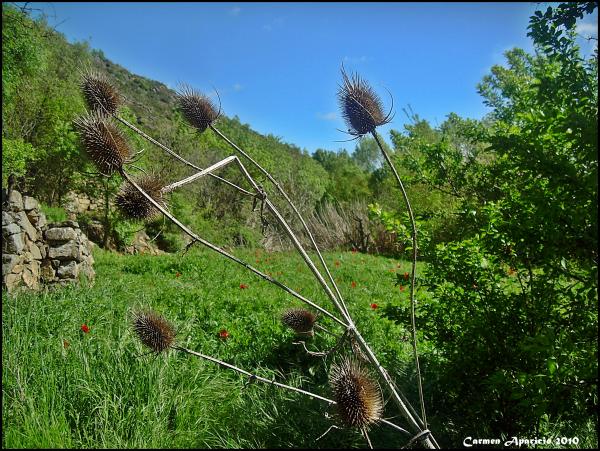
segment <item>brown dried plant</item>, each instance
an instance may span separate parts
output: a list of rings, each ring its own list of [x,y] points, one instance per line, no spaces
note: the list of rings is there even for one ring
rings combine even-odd
[[[351,343],[349,350],[354,356],[364,359],[377,374],[381,382],[415,434],[412,440],[421,439],[424,447],[439,448],[424,421],[420,418],[394,383],[356,327],[339,290],[306,223],[280,184],[254,159],[215,127],[214,123],[220,113],[206,96],[186,87],[178,95],[181,110],[190,123],[201,132],[209,128],[266,176],[295,213],[311,240],[312,245],[329,280],[325,279],[298,239],[295,233],[274,203],[265,189],[256,182],[237,156],[231,156],[205,169],[199,168],[117,115],[117,107],[108,106],[97,96],[88,96],[98,103],[97,107],[182,163],[197,170],[196,174],[163,187],[163,181],[133,178],[124,168],[125,163],[130,162],[131,151],[123,152],[125,140],[108,118],[95,112],[76,122],[84,146],[101,171],[107,173],[118,172],[128,185],[123,187],[118,202],[121,207],[132,216],[144,219],[160,212],[193,240],[190,244],[199,243],[237,263],[310,306],[342,327],[343,334],[339,335],[339,342],[333,350],[341,352],[343,343]],[[165,207],[163,195],[203,176],[211,176],[259,202],[282,227],[337,310],[337,315],[221,248],[200,237],[171,214]],[[265,379],[217,359],[173,344],[174,335],[169,328],[154,316],[137,316],[133,326],[141,341],[157,353],[171,348],[212,361],[266,383],[309,395],[333,404],[339,404],[338,412],[344,425],[359,429],[371,445],[367,432],[367,427],[379,421],[404,433],[408,431],[382,418],[383,405],[376,389],[379,385],[356,359],[345,360],[335,366],[331,373],[331,385],[336,401],[303,390]],[[359,137],[368,132],[375,134],[375,128],[389,121],[390,115],[383,116],[380,100],[369,86],[357,76],[350,78],[343,71],[344,83],[340,97],[350,128],[349,133]],[[316,315],[306,310],[293,309],[283,314],[282,321],[297,332],[311,335],[314,327],[324,328],[315,324]],[[233,182],[218,176],[214,172],[229,164],[236,165],[242,177],[251,187],[246,189]],[[313,353],[309,354],[326,356],[330,353]]]

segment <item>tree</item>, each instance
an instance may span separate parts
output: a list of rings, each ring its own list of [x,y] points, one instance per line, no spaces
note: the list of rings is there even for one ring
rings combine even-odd
[[[597,52],[588,61],[583,60],[574,39],[575,18],[594,10],[594,5],[563,4],[534,14],[529,23],[536,53],[531,56],[519,48],[506,52],[507,66],[494,66],[478,87],[486,103],[493,108],[490,122],[483,127],[451,115],[440,131],[440,141],[416,146],[422,154],[405,162],[430,188],[447,190],[461,201],[458,213],[469,226],[462,238],[439,244],[427,255],[430,265],[422,282],[433,295],[420,308],[421,331],[432,340],[438,354],[431,358],[429,379],[445,396],[438,408],[459,413],[463,431],[483,436],[543,434],[550,432],[575,435],[586,429],[587,418],[597,419],[597,337],[598,322],[597,135],[598,105]],[[396,307],[391,317],[406,318],[406,308]]]
[[[352,154],[352,158],[359,167],[364,171],[368,173],[371,173],[382,166],[383,159],[382,155],[374,139],[364,135],[358,142]],[[389,151],[389,146],[387,150]]]

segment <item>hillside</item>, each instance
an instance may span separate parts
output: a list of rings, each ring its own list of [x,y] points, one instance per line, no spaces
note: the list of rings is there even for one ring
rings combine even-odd
[[[32,20],[25,14],[11,6],[3,4],[3,98],[3,159],[2,180],[5,187],[10,173],[15,174],[19,190],[37,197],[48,206],[62,206],[69,191],[82,192],[102,205],[107,196],[112,197],[121,185],[118,178],[107,180],[97,176],[86,158],[72,123],[85,109],[80,91],[81,69],[91,66],[106,75],[126,100],[119,114],[190,161],[204,168],[233,153],[228,144],[209,131],[199,135],[182,118],[177,109],[175,92],[159,82],[131,73],[125,68],[105,58],[101,51],[90,49],[86,43],[68,43],[63,35],[50,28],[43,20]],[[225,111],[217,122],[218,128],[268,170],[282,185],[303,211],[311,211],[323,196],[329,176],[322,166],[305,151],[272,135],[261,135],[235,117],[229,117]],[[202,227],[210,238],[222,238],[223,242],[243,244],[261,239],[252,225],[260,219],[250,217],[251,203],[243,203],[226,187],[202,180],[172,196],[171,207],[187,223]],[[142,158],[136,165],[146,170],[160,173],[170,182],[190,175],[190,169],[165,156],[160,149],[129,133],[130,143],[135,150],[145,149]],[[91,212],[89,217],[78,218],[85,223],[92,221],[101,222],[116,243],[126,241],[127,230],[139,229],[139,225],[117,226],[111,222],[116,211]],[[243,183],[237,169],[227,168],[223,173],[236,182]],[[249,167],[250,171],[260,183],[264,179]]]

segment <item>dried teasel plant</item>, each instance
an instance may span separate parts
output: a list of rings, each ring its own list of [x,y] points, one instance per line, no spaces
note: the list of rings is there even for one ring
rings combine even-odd
[[[344,425],[357,428],[363,430],[368,428],[382,418],[384,405],[380,386],[365,367],[358,361],[351,358],[345,358],[339,362],[332,365],[329,374],[329,381],[337,406],[337,412]]]
[[[159,355],[173,346],[176,333],[173,325],[162,316],[151,310],[133,312],[133,317],[132,326],[135,333],[141,343],[155,353]]]
[[[338,96],[343,115],[349,128],[348,133],[358,138],[370,133],[377,144],[393,174],[401,191],[408,212],[412,234],[412,259],[410,293],[411,311],[412,343],[417,375],[417,379],[423,427],[427,431],[427,421],[424,402],[423,388],[417,348],[415,303],[416,267],[418,249],[417,244],[417,234],[416,223],[410,201],[399,174],[382,144],[376,132],[376,128],[387,123],[391,120],[392,110],[384,117],[382,104],[380,99],[372,87],[357,74],[348,75],[342,66],[341,70],[343,82],[338,92]]]
[[[372,87],[362,79],[358,74],[348,75],[342,66],[342,75],[343,81],[338,91],[338,99],[342,113],[348,127],[348,133],[353,136],[360,137],[368,133],[373,133],[377,127],[384,125],[390,122],[392,117],[392,109],[384,116],[382,101]]]
[[[122,103],[123,99],[119,92],[111,83],[106,76],[99,72],[88,68],[82,74],[81,89],[87,106],[90,111],[94,111],[109,115],[116,114],[118,109]]]
[[[125,182],[118,193],[115,198],[115,203],[125,217],[134,220],[150,221],[159,215],[160,211],[129,183]],[[164,195],[164,191],[165,184],[160,176],[153,174],[146,174],[135,180],[137,184],[158,203],[165,206]]]
[[[290,308],[283,312],[281,319],[283,324],[295,331],[296,333],[301,334],[314,335],[314,326],[317,319],[316,315],[308,310],[300,308]]]
[[[208,96],[200,93],[187,85],[183,85],[176,96],[181,110],[186,120],[200,132],[204,132],[212,123],[216,121],[220,114],[213,103]]]
[[[139,193],[150,204],[192,239],[190,244],[199,243],[241,265],[263,279],[275,285],[313,308],[343,328],[337,348],[349,338],[355,353],[357,348],[361,350],[364,357],[375,372],[408,423],[408,427],[416,434],[412,440],[421,439],[426,447],[433,448],[439,447],[424,423],[392,381],[390,377],[358,330],[346,306],[342,296],[304,220],[281,186],[263,167],[215,127],[214,123],[220,112],[216,114],[214,106],[198,105],[190,107],[180,104],[180,108],[199,112],[196,117],[197,124],[191,123],[201,131],[209,128],[224,140],[262,173],[276,188],[300,220],[327,275],[329,282],[325,279],[308,254],[285,219],[271,200],[267,192],[252,177],[238,158],[231,156],[205,169],[199,168],[183,158],[175,152],[113,113],[112,117],[164,151],[180,162],[197,170],[196,174],[162,188],[161,194],[174,190],[203,176],[211,176],[261,203],[282,227],[337,310],[337,315],[298,293],[284,284],[196,234],[183,224],[168,211],[165,206],[144,189],[123,167],[124,161],[114,167],[131,187]],[[243,188],[237,184],[218,176],[213,172],[229,164],[236,164],[243,179],[250,185],[250,189]],[[204,358],[249,376],[256,377],[250,373],[214,358],[191,350],[172,345],[171,348]],[[257,380],[304,393],[335,405],[336,401],[292,387],[256,376]],[[378,421],[405,433],[409,432],[380,417]],[[207,99],[200,96],[187,96],[195,102],[203,102]],[[90,141],[82,140],[86,146],[91,145]],[[381,125],[382,121],[376,118],[375,123]],[[330,353],[311,353],[325,356]],[[366,426],[362,431],[367,439]]]
[[[108,175],[120,171],[125,163],[129,162],[133,154],[126,139],[122,133],[114,124],[110,118],[97,111],[95,111],[78,117],[74,122],[75,127],[79,134],[84,147],[89,157],[101,173]]]

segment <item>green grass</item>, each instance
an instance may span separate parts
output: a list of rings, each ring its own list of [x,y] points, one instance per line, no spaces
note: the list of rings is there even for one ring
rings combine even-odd
[[[40,205],[40,209],[45,215],[49,223],[57,222],[61,222],[67,220],[67,213],[65,209],[61,207],[53,207],[42,203]]]
[[[130,310],[146,306],[159,311],[176,326],[179,344],[235,364],[247,370],[330,397],[326,372],[332,360],[310,357],[292,343],[295,335],[280,324],[279,315],[287,307],[304,305],[276,287],[256,277],[242,267],[208,251],[193,249],[187,255],[125,256],[95,250],[97,281],[93,287],[68,288],[39,294],[3,294],[2,325],[3,448],[71,447],[80,448],[165,448],[366,447],[360,434],[351,430],[334,430],[318,442],[314,440],[332,424],[326,417],[325,403],[256,382],[244,389],[245,377],[206,361],[175,351],[159,356],[147,355],[130,330]],[[327,260],[360,330],[407,395],[414,400],[413,366],[408,329],[380,316],[382,306],[408,301],[406,292],[400,293],[394,285],[395,271],[410,271],[410,264],[386,258],[350,253],[326,253]],[[333,308],[299,257],[293,254],[235,250],[237,254],[325,307]],[[408,438],[384,426],[375,426],[370,434],[374,447],[402,446]],[[316,336],[309,345],[313,350],[329,348],[336,342],[329,336]],[[331,330],[340,330],[332,320],[321,318],[321,323]],[[399,414],[391,401],[386,408],[387,418]],[[231,334],[225,341],[217,336],[222,328]],[[80,330],[84,322],[91,330],[86,334]],[[381,307],[374,311],[369,304],[376,303]]]

